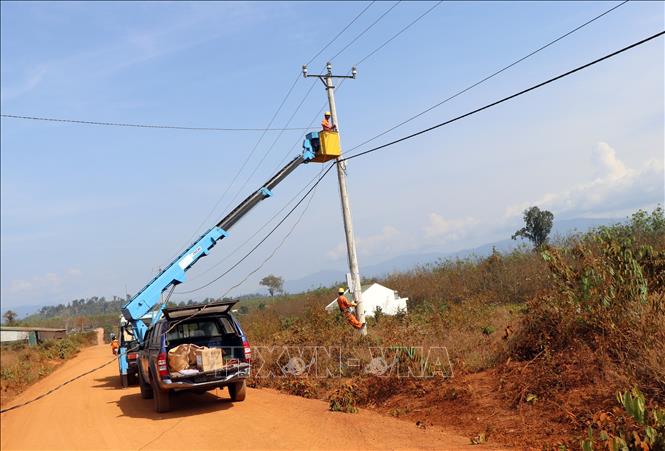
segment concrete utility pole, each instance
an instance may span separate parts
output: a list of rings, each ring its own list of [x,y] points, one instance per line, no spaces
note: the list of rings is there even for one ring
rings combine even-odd
[[[359,323],[365,323],[365,313],[362,301],[362,290],[352,223],[350,205],[348,195],[346,180],[346,164],[338,158],[336,163],[339,185],[343,217],[346,239],[348,260],[353,286],[349,287],[353,294],[354,299],[357,304],[357,312]],[[340,130],[335,104],[333,78],[346,78],[355,79],[357,72],[355,67],[352,68],[352,75],[332,75],[332,66],[329,61],[326,66],[326,73],[321,75],[312,74],[308,74],[306,64],[303,67],[303,77],[316,77],[320,79],[324,85],[327,92],[332,121],[338,132]],[[360,331],[362,335],[368,334],[366,325]]]

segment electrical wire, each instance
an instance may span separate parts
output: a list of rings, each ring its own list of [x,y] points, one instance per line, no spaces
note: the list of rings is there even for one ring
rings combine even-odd
[[[242,186],[240,186],[236,193],[232,198],[226,208],[228,209],[240,195],[249,183],[252,178],[264,162],[267,157],[271,152],[282,135],[281,132],[275,139],[264,154],[262,158],[257,165],[254,166],[254,168],[245,181]],[[309,88],[291,115],[286,124],[290,123],[293,118],[297,113],[300,109],[312,91],[315,85],[311,84]],[[300,135],[298,139],[303,139]]]
[[[396,33],[358,61],[354,66],[358,66],[375,54],[396,38],[422,19],[442,3],[444,0],[437,2],[431,7]],[[302,139],[300,137],[288,151],[284,155],[273,172],[278,170]],[[312,129],[315,122],[321,115],[327,106],[327,102],[324,102],[323,106],[318,111],[308,125],[308,129]],[[342,79],[336,88],[336,93],[344,83],[345,79]]]
[[[525,89],[496,101],[471,111],[435,125],[368,150],[351,155],[339,160],[345,161],[369,154],[428,132],[488,109],[532,91],[561,79],[606,60],[611,58],[663,35],[665,32],[664,30],[649,37],[592,61],[576,68]]]
[[[248,163],[269,129],[295,87],[300,77],[296,77],[290,87],[277,109],[270,120],[266,128],[264,128],[262,133],[242,164],[239,170],[237,171],[232,180],[222,194],[191,236],[183,246],[187,246],[201,229],[207,222],[226,196],[233,185]]]
[[[347,150],[349,152],[353,151],[402,126],[416,119],[478,86],[531,57],[592,23],[627,3],[630,0],[625,0],[620,3],[607,10],[578,26],[522,57],[452,95],[417,114],[407,119],[361,143]],[[381,48],[383,45],[362,59],[361,62],[368,58]]]
[[[245,276],[239,283],[233,286],[223,293],[221,297],[223,298],[236,288],[237,288],[247,281],[251,276],[257,272],[270,260],[271,260],[278,251],[295,230],[298,225],[308,210],[313,199],[316,193],[316,185],[311,194],[307,203],[301,212],[300,216],[298,218],[294,223],[288,233],[283,237],[281,241],[271,253],[268,257],[265,258],[261,264],[252,271]]]
[[[342,162],[366,155],[429,132],[503,103],[561,79],[625,52],[631,49],[644,44],[656,38],[665,34],[664,30],[649,37],[571,70],[496,101],[461,115],[414,133],[365,151],[336,160]],[[192,290],[178,293],[179,294],[187,294],[198,291],[210,285],[230,272],[253,253],[295,210],[299,204],[303,202],[307,195],[313,190],[335,165],[335,162],[329,166],[312,187],[266,236],[235,264],[222,274],[206,284]]]
[[[359,60],[354,66],[358,66],[379,51],[389,43],[411,27],[436,8],[443,3],[443,0],[437,2],[431,7],[399,31],[371,52]]]
[[[85,120],[56,118],[35,116],[30,116],[7,114],[1,114],[0,116],[4,118],[20,119],[29,120],[68,123],[90,125],[124,127],[179,130],[196,131],[242,131],[240,132],[259,131],[263,132],[272,131],[283,131],[278,128],[245,128],[211,127],[196,127],[169,125],[143,124],[137,123],[102,122]],[[307,128],[290,128],[291,131],[300,131],[307,130]]]
[[[221,260],[197,275],[189,279],[190,282],[198,279],[209,272],[214,269],[234,255],[249,242],[254,238],[272,222],[276,218],[308,188],[310,184],[314,182],[323,171],[326,168],[322,168],[320,172],[313,178],[297,193],[279,210],[267,221],[248,238],[241,244],[228,254]]]
[[[426,133],[500,104],[556,81],[566,77],[646,43],[665,34],[664,30],[637,42],[571,70],[525,89],[514,94],[471,111],[418,132],[362,152],[340,159],[344,161],[363,156],[422,134]],[[290,211],[280,221],[257,245],[225,273],[207,284],[194,290],[178,293],[183,294],[190,293],[206,287],[218,280],[248,257],[285,221],[318,185],[335,165],[333,162],[319,177],[315,183]],[[42,398],[68,384],[117,360],[116,357],[108,362],[73,378],[63,383],[49,391],[33,399],[12,407],[0,410],[1,414],[16,409]]]
[[[373,22],[362,31],[355,37],[345,46],[340,50],[331,58],[329,59],[330,63],[345,51],[361,37],[365,34],[372,28],[380,21],[397,6],[401,3],[401,0],[396,2]]]
[[[249,162],[268,131],[287,100],[290,96],[301,77],[301,73],[298,73],[279,106],[273,115],[268,125],[265,129],[242,164],[240,168],[235,174],[232,180],[201,223],[183,246],[187,246],[206,223],[217,209]],[[354,23],[376,2],[372,1],[362,10],[332,39],[324,46],[309,60],[308,64],[316,58],[332,44]],[[227,210],[247,184],[258,168],[255,168],[250,176],[225,208]],[[289,124],[313,88],[310,88],[292,115],[288,122]],[[270,147],[259,164],[263,162],[278,140],[279,136]]]
[[[229,273],[244,261],[266,241],[288,218],[323,179],[335,165],[334,163],[330,165],[316,181],[313,185],[305,194],[273,228],[247,253],[233,265],[223,273],[207,283],[197,288],[180,292],[175,292],[175,294],[189,294],[200,290],[209,286]]]
[[[311,64],[315,59],[319,56],[345,32],[351,25],[357,21],[357,19],[361,17],[376,1],[372,1],[350,22],[330,41],[313,56],[306,64],[307,65]]]

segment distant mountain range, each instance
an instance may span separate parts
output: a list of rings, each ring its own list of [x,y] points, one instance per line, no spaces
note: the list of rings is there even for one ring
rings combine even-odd
[[[409,270],[419,265],[436,262],[441,259],[448,259],[477,257],[482,258],[491,254],[494,248],[501,253],[509,252],[524,244],[524,242],[509,239],[493,242],[474,247],[453,252],[432,252],[404,254],[376,264],[361,267],[363,277],[379,278],[394,272]],[[346,280],[346,271],[329,269],[320,271],[295,280],[285,281],[285,290],[290,293],[296,293],[315,288],[329,286]],[[623,218],[578,218],[572,219],[555,221],[551,235],[557,235],[564,236],[576,232],[584,232],[594,227],[622,222]]]
[[[404,271],[411,269],[419,265],[436,262],[441,259],[447,259],[477,257],[482,258],[490,255],[494,248],[501,253],[509,252],[520,246],[523,242],[507,239],[449,253],[442,251],[403,254],[378,263],[361,267],[363,277],[381,277],[393,272]],[[285,290],[290,293],[298,293],[314,288],[323,287],[342,282],[346,279],[346,271],[329,269],[319,271],[299,279],[286,281]],[[555,221],[552,234],[564,236],[576,231],[584,232],[594,227],[622,222],[622,218],[578,218],[572,219]],[[44,305],[24,305],[10,308],[17,313],[19,318],[23,318],[39,311]],[[257,294],[247,294],[238,298],[249,298],[261,296]],[[8,309],[2,308],[2,314]]]

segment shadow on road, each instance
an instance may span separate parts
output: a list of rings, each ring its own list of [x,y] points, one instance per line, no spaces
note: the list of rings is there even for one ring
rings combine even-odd
[[[122,387],[120,379],[118,375],[109,376],[95,379],[95,382],[99,384],[93,386],[93,388],[119,389],[123,388]]]
[[[165,413],[157,413],[154,409],[152,399],[142,399],[138,393],[133,393],[129,392],[123,395],[116,401],[110,401],[116,403],[122,412],[122,416],[134,418],[144,418],[156,420],[168,418],[176,418],[229,409],[233,406],[233,402],[228,398],[222,397],[224,391],[220,389],[218,392],[220,396],[215,395],[215,391],[199,394],[191,392],[181,392],[173,393],[171,403],[172,411]]]

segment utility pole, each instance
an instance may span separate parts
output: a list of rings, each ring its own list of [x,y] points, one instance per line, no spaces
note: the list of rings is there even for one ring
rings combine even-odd
[[[359,322],[365,324],[365,313],[362,301],[362,290],[354,236],[351,216],[351,212],[346,181],[346,166],[345,162],[340,160],[341,155],[336,162],[341,202],[346,239],[349,267],[353,284],[350,288],[357,306],[356,310]],[[327,92],[330,110],[334,127],[339,131],[340,130],[335,104],[333,79],[338,78],[344,78],[355,79],[357,72],[355,67],[352,68],[352,75],[332,75],[332,66],[329,61],[326,66],[326,73],[321,75],[313,74],[308,74],[306,64],[302,68],[304,78],[315,77],[320,79],[324,85]],[[368,334],[366,325],[359,331],[363,335]]]

